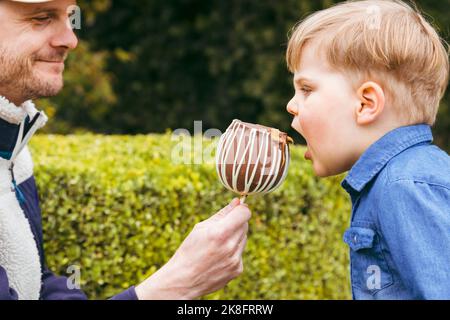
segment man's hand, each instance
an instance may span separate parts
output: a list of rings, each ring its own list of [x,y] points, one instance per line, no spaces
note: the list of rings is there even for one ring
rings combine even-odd
[[[247,241],[248,222],[251,216],[251,212],[246,205],[239,205],[239,199],[234,199],[230,204],[208,219],[197,224],[167,264],[142,283],[136,287],[136,293],[139,299],[194,299],[221,289],[230,281],[240,275],[243,271],[242,254]]]

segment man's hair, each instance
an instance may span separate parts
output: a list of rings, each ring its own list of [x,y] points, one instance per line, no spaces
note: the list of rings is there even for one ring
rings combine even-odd
[[[448,45],[420,13],[416,6],[412,7],[402,1],[392,0],[367,0],[363,1],[346,1],[324,10],[318,11],[296,25],[289,40],[286,56],[289,71],[294,72],[299,68],[302,49],[306,43],[314,42],[323,54],[330,67],[345,74],[356,90],[364,81],[372,80],[381,85],[386,95],[386,103],[396,111],[397,115],[404,118],[408,124],[425,123],[434,124],[440,101],[444,94],[448,83],[449,69]]]

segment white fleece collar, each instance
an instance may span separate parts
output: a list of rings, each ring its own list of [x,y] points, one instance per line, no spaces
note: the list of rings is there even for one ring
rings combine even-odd
[[[9,284],[9,286],[17,292],[19,299],[31,300],[35,300],[39,299],[42,279],[40,258],[37,243],[32,232],[31,225],[17,200],[15,193],[11,189],[11,175],[8,161],[0,158],[0,266],[6,271]],[[33,163],[27,147],[18,156],[15,161],[14,174],[17,177],[18,185],[33,175]]]
[[[27,115],[32,119],[39,111],[35,107],[34,103],[30,100],[24,102],[21,106],[17,106],[13,103],[9,101],[6,97],[0,95],[0,118],[10,123],[15,124],[19,124],[25,119]],[[39,128],[44,126],[48,119],[43,112],[41,112],[44,116],[45,121],[43,121]]]
[[[42,278],[39,251],[30,224],[17,199],[12,183],[13,177],[11,173],[12,167],[16,180],[19,184],[33,174],[31,157],[26,146],[29,140],[37,129],[45,125],[47,118],[43,112],[39,112],[30,100],[18,107],[0,95],[0,118],[10,123],[19,125],[19,134],[10,160],[0,159],[0,266],[6,270],[10,287],[16,290],[20,299],[39,299]],[[24,133],[25,119],[28,115],[32,119],[38,114],[32,126]]]

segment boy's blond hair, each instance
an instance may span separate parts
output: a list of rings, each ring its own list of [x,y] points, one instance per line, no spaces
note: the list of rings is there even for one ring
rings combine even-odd
[[[330,67],[347,75],[356,90],[365,81],[372,80],[381,85],[385,92],[387,102],[407,124],[426,123],[432,125],[435,121],[439,103],[445,92],[447,86],[449,73],[448,45],[416,9],[401,1],[392,0],[367,0],[363,1],[347,1],[313,14],[302,21],[295,27],[289,41],[286,57],[290,72],[298,71],[302,49],[306,43],[313,42],[319,46]]]

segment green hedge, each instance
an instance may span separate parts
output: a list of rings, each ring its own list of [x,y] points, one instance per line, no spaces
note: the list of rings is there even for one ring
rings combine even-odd
[[[170,135],[104,136],[87,134],[74,136],[39,135],[33,138],[30,148],[35,162],[35,173],[40,193],[47,261],[51,269],[61,275],[66,275],[69,264],[81,266],[82,288],[90,298],[107,298],[152,274],[168,260],[196,223],[206,218],[228,203],[234,195],[219,184],[213,164],[191,165],[174,164],[171,160],[172,148],[175,144]],[[311,165],[303,159],[304,148],[296,146],[292,151],[292,162],[288,178],[280,189],[270,195],[250,197],[247,201],[253,213],[249,231],[249,238],[244,258],[245,272],[224,289],[206,297],[211,299],[350,299],[348,250],[341,237],[349,221],[350,211],[349,199],[339,184],[342,177],[319,179],[313,176]]]

